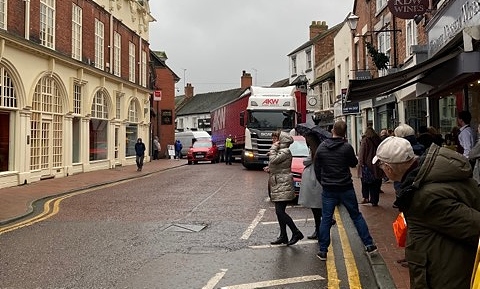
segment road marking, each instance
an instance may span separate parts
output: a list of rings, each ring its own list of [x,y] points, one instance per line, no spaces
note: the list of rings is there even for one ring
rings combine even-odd
[[[258,282],[254,283],[250,283],[235,285],[231,286],[221,287],[221,289],[251,289],[268,287],[275,286],[285,285],[298,283],[302,283],[320,280],[325,280],[325,278],[319,275],[309,275],[311,276],[306,276],[289,278],[273,280]]]
[[[214,289],[215,287],[218,283],[221,280],[228,270],[229,269],[221,269],[221,272],[217,273],[214,277],[212,277],[204,287],[201,288],[203,289]]]
[[[20,222],[14,223],[10,225],[4,227],[0,227],[0,235],[9,232],[25,227],[30,226],[34,224],[45,220],[55,215],[59,212],[60,208],[60,203],[65,199],[78,195],[91,192],[97,190],[106,188],[111,187],[122,184],[132,180],[124,180],[118,182],[99,186],[94,188],[86,189],[75,192],[70,193],[57,197],[51,199],[45,202],[43,207],[43,211],[37,215],[33,217]],[[144,178],[143,176],[139,178]]]
[[[257,245],[249,246],[249,248],[254,249],[262,249],[271,248],[282,247],[286,247],[286,244],[278,245],[273,245],[267,244],[269,245]],[[305,241],[300,241],[295,244],[295,246],[301,245],[314,244],[318,243],[318,241],[316,240],[307,240]]]
[[[314,221],[314,219],[313,218],[309,218],[305,219],[301,218],[303,219],[293,219],[294,223],[306,222],[310,221]],[[262,225],[267,225],[278,224],[278,221],[264,221],[266,222],[261,222]]]
[[[337,224],[340,237],[341,246],[343,251],[344,260],[347,272],[347,275],[349,284],[349,288],[361,288],[361,285],[358,270],[352,250],[349,239],[337,208],[335,215],[337,219]]]
[[[265,213],[266,209],[261,209],[255,218],[243,234],[240,239],[247,240],[250,236],[255,228],[263,217]]]

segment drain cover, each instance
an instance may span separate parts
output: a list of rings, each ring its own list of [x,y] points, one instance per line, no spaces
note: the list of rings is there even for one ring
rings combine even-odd
[[[164,231],[177,232],[198,232],[205,228],[207,226],[205,225],[200,225],[182,224],[171,224],[171,225],[167,227]]]

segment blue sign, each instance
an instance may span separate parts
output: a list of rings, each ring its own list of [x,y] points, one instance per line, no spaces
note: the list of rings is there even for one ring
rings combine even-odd
[[[342,109],[343,114],[357,114],[361,111],[360,110],[359,102],[347,102],[349,103],[345,103]]]

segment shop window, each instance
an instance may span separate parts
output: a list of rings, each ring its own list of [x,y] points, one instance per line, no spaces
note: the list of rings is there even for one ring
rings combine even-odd
[[[89,127],[90,135],[90,141],[89,160],[94,161],[107,159],[108,146],[107,143],[107,135],[108,121],[100,119],[91,119]]]
[[[2,124],[0,127],[0,171],[8,171],[9,149],[9,138],[10,120],[10,116],[9,112],[0,112],[0,123]]]
[[[92,105],[91,110],[91,114],[92,118],[89,123],[89,130],[90,134],[89,139],[89,160],[91,161],[102,160],[107,159],[108,153],[108,105],[106,96],[105,92],[99,90],[95,95]]]

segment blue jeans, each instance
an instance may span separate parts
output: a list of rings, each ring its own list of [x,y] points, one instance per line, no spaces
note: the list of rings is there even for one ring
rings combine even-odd
[[[333,214],[336,206],[340,204],[343,204],[347,210],[353,222],[362,241],[365,246],[373,245],[373,240],[369,232],[368,227],[362,215],[359,210],[356,196],[353,188],[339,192],[329,190],[324,187],[322,194],[322,202],[323,206],[322,211],[322,219],[319,230],[319,248],[321,252],[328,252],[328,248],[330,244],[330,230],[332,223]]]

